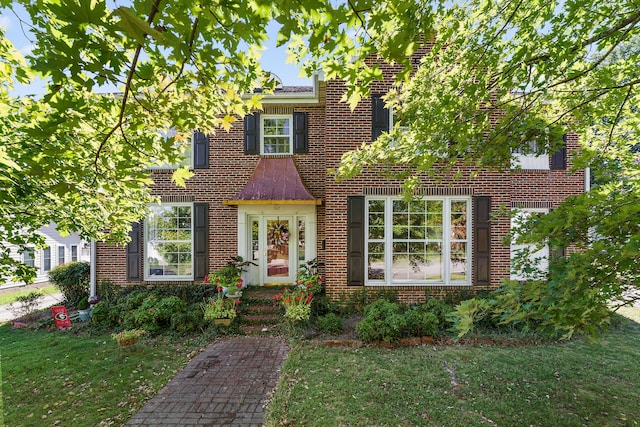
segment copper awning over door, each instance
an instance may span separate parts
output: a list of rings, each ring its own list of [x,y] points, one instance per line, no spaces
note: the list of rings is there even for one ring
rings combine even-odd
[[[251,177],[243,190],[232,199],[223,201],[228,205],[251,204],[307,204],[320,205],[323,200],[314,198],[305,187],[302,181],[292,157],[261,157]]]

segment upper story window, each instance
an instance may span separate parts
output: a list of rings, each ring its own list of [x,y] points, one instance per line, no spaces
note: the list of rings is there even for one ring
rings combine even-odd
[[[512,168],[518,168],[532,170],[549,170],[549,158],[547,154],[542,152],[542,148],[538,146],[537,141],[528,141],[529,149],[524,151],[522,148],[517,148],[513,151],[512,162]]]
[[[261,118],[261,154],[292,154],[292,141],[293,137],[292,128],[292,116],[288,115],[263,115]]]
[[[51,269],[51,249],[50,247],[43,249],[43,263],[42,267],[43,271],[50,271]]]
[[[281,115],[261,114],[256,112],[245,116],[244,123],[244,154],[251,154],[274,155],[288,155],[309,152],[308,133],[308,113],[304,112],[295,112],[290,115]]]
[[[192,135],[186,136],[187,140],[183,145],[176,142],[175,148],[180,150],[179,156],[182,160],[176,163],[169,164],[165,163],[151,166],[150,169],[177,169],[180,167],[185,166],[191,169],[204,169],[208,168],[209,143],[207,135],[195,130]],[[165,139],[174,138],[178,135],[178,131],[172,130],[161,132],[161,134]]]

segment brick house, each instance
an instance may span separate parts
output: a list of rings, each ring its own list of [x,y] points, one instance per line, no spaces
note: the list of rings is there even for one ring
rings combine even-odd
[[[551,210],[568,196],[585,191],[585,171],[571,172],[571,153],[578,149],[578,135],[567,133],[565,148],[552,155],[519,158],[522,169],[503,172],[482,172],[475,177],[473,167],[462,167],[462,178],[437,181],[425,178],[421,199],[407,204],[398,197],[402,184],[371,171],[344,182],[335,182],[326,171],[338,167],[342,154],[376,138],[394,119],[380,98],[391,87],[391,80],[375,82],[370,99],[363,100],[353,112],[340,99],[345,89],[339,81],[324,82],[316,77],[312,87],[285,87],[263,99],[263,110],[238,121],[230,131],[207,136],[195,131],[190,156],[194,175],[183,190],[170,182],[172,168],[153,169],[154,192],[162,197],[162,206],[151,207],[154,215],[134,226],[127,248],[97,243],[96,281],[107,280],[123,285],[169,283],[202,283],[205,275],[223,266],[231,256],[239,255],[258,264],[245,274],[247,283],[257,285],[292,283],[299,265],[316,257],[325,274],[327,294],[333,296],[362,287],[397,290],[403,301],[424,301],[426,289],[432,294],[455,290],[496,288],[509,274],[511,248],[503,242],[510,228],[510,216],[491,217],[500,207],[522,208],[534,212]]]

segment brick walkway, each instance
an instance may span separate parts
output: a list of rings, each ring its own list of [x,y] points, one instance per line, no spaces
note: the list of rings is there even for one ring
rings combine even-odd
[[[264,422],[264,405],[278,381],[280,370],[288,351],[288,347],[283,339],[275,337],[236,337],[217,341],[195,358],[181,371],[149,402],[134,415],[126,425],[133,426],[262,426]]]

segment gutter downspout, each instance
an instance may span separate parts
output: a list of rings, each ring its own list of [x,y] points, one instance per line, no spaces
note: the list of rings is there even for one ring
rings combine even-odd
[[[96,296],[96,247],[97,247],[95,239],[91,239],[90,262],[90,296]]]
[[[590,191],[591,187],[590,183],[591,177],[590,167],[587,166],[585,169],[584,182],[584,189],[585,193]]]

